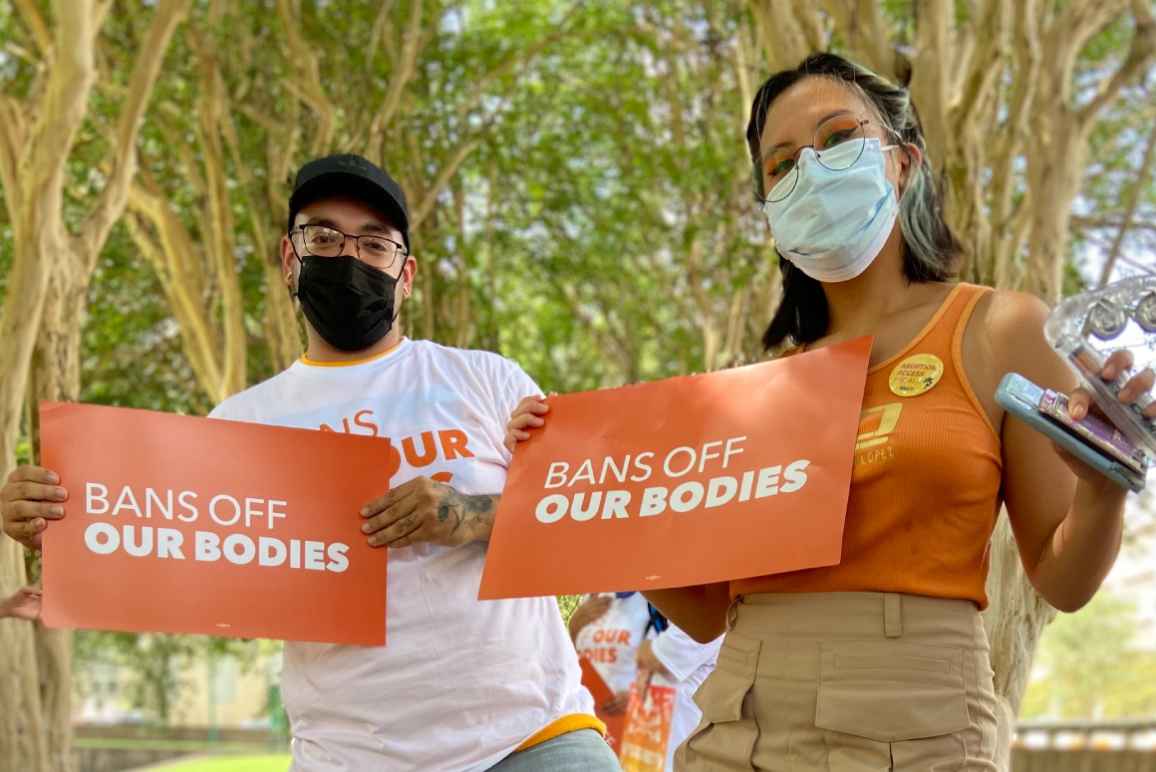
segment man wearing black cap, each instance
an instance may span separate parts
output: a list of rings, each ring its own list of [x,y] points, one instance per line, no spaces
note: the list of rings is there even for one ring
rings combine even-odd
[[[614,769],[618,766],[599,734],[591,698],[580,685],[580,671],[553,598],[479,602],[476,598],[485,549],[510,456],[503,444],[505,423],[521,398],[541,391],[517,365],[492,353],[454,349],[404,338],[396,318],[412,288],[417,263],[409,253],[408,213],[402,188],[383,171],[360,156],[340,155],[309,162],[300,171],[290,200],[288,230],[282,241],[282,271],[304,314],[309,338],[306,356],[281,375],[223,403],[213,414],[219,417],[387,436],[395,449],[388,493],[363,508],[364,529],[372,545],[389,548],[389,645],[378,648],[286,643],[283,690],[294,731],[294,760],[303,769],[521,770]]]
[[[388,646],[379,648],[286,642],[281,687],[293,734],[292,751],[295,770],[407,770],[527,772],[581,772],[619,769],[581,679],[579,666],[553,597],[478,602],[477,593],[496,503],[511,456],[503,443],[506,422],[521,398],[541,392],[519,366],[493,353],[455,349],[404,338],[397,322],[400,309],[411,292],[417,263],[409,251],[408,214],[402,188],[382,170],[360,156],[340,155],[312,161],[300,169],[290,201],[288,227],[280,248],[285,285],[301,304],[308,336],[306,355],[280,374],[224,401],[211,415],[218,418],[377,436],[389,439],[393,451],[382,481],[383,496],[362,508],[363,530],[371,545],[388,548]],[[63,516],[50,471],[24,466],[3,491],[5,532],[37,550],[46,521]],[[286,474],[310,474],[309,458]]]

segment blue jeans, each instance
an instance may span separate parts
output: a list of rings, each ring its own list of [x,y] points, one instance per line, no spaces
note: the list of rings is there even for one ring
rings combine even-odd
[[[593,729],[583,729],[567,733],[522,751],[513,753],[491,768],[489,772],[619,772],[621,768],[615,755],[601,735]]]

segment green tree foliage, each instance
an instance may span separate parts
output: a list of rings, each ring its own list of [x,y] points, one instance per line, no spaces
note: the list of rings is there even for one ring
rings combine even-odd
[[[74,637],[74,654],[76,666],[75,688],[82,697],[92,692],[96,674],[113,670],[127,677],[116,685],[115,699],[140,712],[148,722],[164,725],[169,723],[179,709],[183,695],[190,685],[192,666],[213,657],[230,656],[245,666],[251,665],[258,653],[256,642],[198,636],[142,634],[96,631],[81,631]]]
[[[1108,591],[1101,591],[1086,608],[1077,613],[1059,616],[1051,625],[1038,653],[1038,677],[1029,688],[1023,704],[1024,718],[1075,719],[1114,719],[1156,715],[1156,649],[1142,647],[1145,636],[1134,604]]]

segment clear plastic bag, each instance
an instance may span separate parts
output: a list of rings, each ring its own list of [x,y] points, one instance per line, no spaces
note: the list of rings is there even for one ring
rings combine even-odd
[[[1156,457],[1156,421],[1145,417],[1142,412],[1155,398],[1147,393],[1134,405],[1125,405],[1118,400],[1117,394],[1130,378],[1148,368],[1156,369],[1156,277],[1136,277],[1117,282],[1102,289],[1090,291],[1065,299],[1052,312],[1045,326],[1045,334],[1049,342],[1071,365],[1094,397],[1097,404],[1123,434],[1137,446],[1146,449],[1150,456]],[[1131,351],[1134,358],[1133,366],[1111,383],[1103,381],[1098,374],[1111,353],[1122,349]]]

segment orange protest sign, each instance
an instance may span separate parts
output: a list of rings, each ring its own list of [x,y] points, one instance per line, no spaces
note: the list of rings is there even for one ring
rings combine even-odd
[[[551,398],[545,426],[517,448],[496,518],[479,595],[482,599],[685,586],[835,564],[840,560],[842,534],[870,347],[866,338],[763,364],[634,386]]]
[[[642,672],[632,685],[619,754],[620,762],[623,772],[663,772],[665,768],[677,692],[675,687],[655,684],[650,673]]]
[[[371,645],[385,642],[386,551],[371,549],[360,531],[360,507],[386,490],[390,443],[372,438],[91,405],[42,403],[40,407],[42,464],[58,473],[71,498],[65,503],[66,518],[49,526],[44,537],[44,622],[50,626],[221,635]]]

